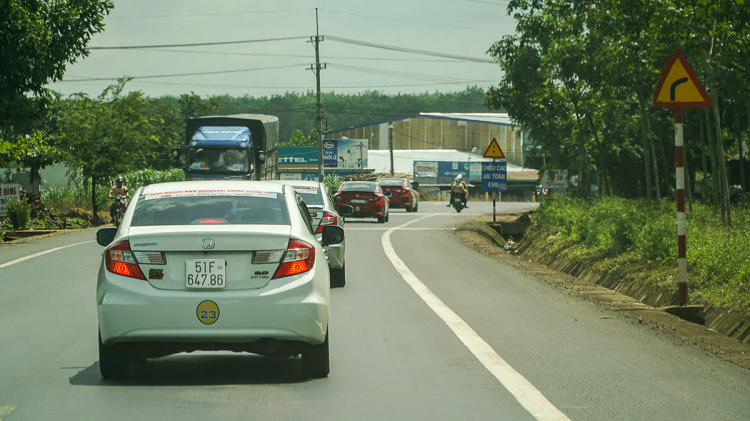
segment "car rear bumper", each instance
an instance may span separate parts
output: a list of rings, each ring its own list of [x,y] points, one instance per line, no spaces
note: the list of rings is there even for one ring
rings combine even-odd
[[[354,211],[352,217],[362,217],[385,216],[385,206],[377,204],[358,204],[342,203],[353,207]]]
[[[181,291],[156,289],[145,281],[116,275],[107,271],[102,267],[99,272],[97,296],[99,326],[102,342],[106,345],[125,342],[239,343],[250,343],[262,339],[274,339],[318,344],[324,341],[327,330],[330,307],[329,303],[328,276],[318,276],[321,280],[315,279],[314,270],[305,274],[271,281],[268,285],[260,289],[224,291]],[[197,308],[200,303],[207,300],[213,301],[219,307],[219,317],[212,325],[203,324],[198,318]]]

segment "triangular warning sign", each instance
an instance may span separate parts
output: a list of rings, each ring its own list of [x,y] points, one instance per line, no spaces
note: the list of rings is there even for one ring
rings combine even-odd
[[[506,159],[505,155],[499,146],[496,139],[493,138],[487,148],[482,157],[489,158],[502,159]]]
[[[652,106],[658,108],[709,108],[713,107],[712,101],[690,67],[684,55],[680,49],[677,49],[671,58],[664,70],[654,92],[652,100]]]

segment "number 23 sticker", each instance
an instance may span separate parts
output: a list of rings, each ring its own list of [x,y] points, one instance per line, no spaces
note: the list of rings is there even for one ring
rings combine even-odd
[[[218,305],[214,302],[210,300],[206,300],[201,302],[198,306],[196,310],[196,314],[198,319],[201,323],[209,325],[214,323],[218,320],[220,313]]]

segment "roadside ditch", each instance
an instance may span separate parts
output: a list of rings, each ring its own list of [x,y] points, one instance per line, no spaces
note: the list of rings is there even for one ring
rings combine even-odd
[[[533,211],[521,214],[498,215],[498,223],[493,225],[491,216],[483,217],[457,228],[457,235],[466,245],[488,256],[510,264],[571,294],[596,303],[610,310],[630,317],[632,323],[644,324],[660,332],[698,346],[706,352],[750,370],[750,312],[731,311],[706,303],[682,307],[676,306],[677,300],[676,292],[660,286],[654,279],[655,269],[646,267],[626,268],[604,273],[592,266],[559,257],[559,252],[554,252],[548,239],[540,235],[526,236],[526,229],[530,224]]]

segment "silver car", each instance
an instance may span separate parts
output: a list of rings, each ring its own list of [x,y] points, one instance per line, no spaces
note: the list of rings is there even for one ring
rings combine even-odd
[[[343,216],[350,216],[353,212],[353,208],[347,206],[341,210],[342,215],[336,211],[331,193],[324,183],[316,181],[294,180],[280,180],[279,183],[292,186],[305,202],[309,210],[316,236],[321,239],[323,227],[331,225],[336,225],[344,229],[344,221]],[[338,244],[326,246],[325,249],[330,270],[330,284],[332,288],[345,286],[346,280],[345,255],[345,241]]]

